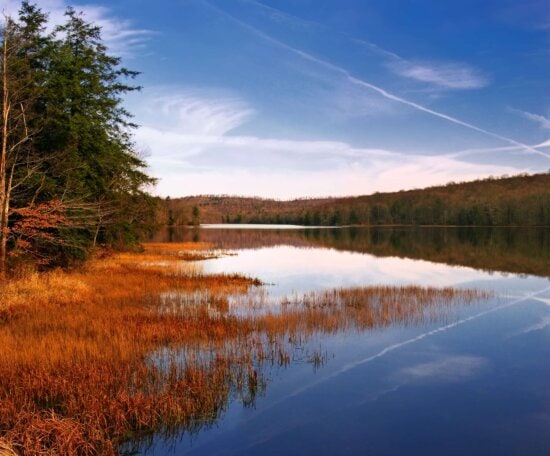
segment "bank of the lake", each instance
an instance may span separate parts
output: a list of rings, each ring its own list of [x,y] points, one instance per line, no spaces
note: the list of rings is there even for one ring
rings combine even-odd
[[[550,447],[540,419],[546,413],[545,386],[550,374],[546,366],[550,293],[548,285],[548,232],[369,229],[210,229],[165,230],[140,253],[119,253],[92,260],[82,271],[57,271],[25,277],[2,286],[0,344],[2,440],[20,455],[49,451],[58,454],[173,454],[346,452],[359,454],[367,447],[380,454],[402,453],[412,446],[425,449],[426,454],[496,451],[512,454],[522,449],[543,450]],[[531,420],[531,425],[504,432],[511,423]]]

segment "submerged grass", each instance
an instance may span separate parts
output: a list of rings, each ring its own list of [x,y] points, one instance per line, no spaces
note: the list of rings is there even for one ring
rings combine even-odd
[[[81,272],[52,272],[30,276],[0,285],[0,440],[0,455],[63,454],[71,455],[116,454],[122,442],[155,432],[171,433],[196,430],[215,421],[233,396],[248,406],[265,386],[259,363],[267,360],[284,365],[290,362],[286,341],[303,338],[314,332],[331,332],[351,328],[364,329],[437,318],[442,309],[457,303],[468,303],[485,296],[475,291],[410,287],[371,287],[333,290],[282,300],[279,312],[234,314],[227,296],[246,295],[259,281],[239,275],[204,275],[196,264],[181,260],[210,255],[209,245],[181,244],[149,244],[141,254],[119,254],[93,261]],[[324,358],[318,352],[311,357],[313,364],[320,367]],[[185,357],[172,355],[182,349]],[[161,362],[155,354],[166,353]]]

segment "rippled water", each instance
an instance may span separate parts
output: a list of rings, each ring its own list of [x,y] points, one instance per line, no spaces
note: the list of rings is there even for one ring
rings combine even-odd
[[[237,272],[260,278],[266,285],[255,292],[262,306],[280,306],[281,298],[315,290],[372,285],[399,285],[448,286],[489,291],[493,298],[446,310],[437,318],[413,319],[363,330],[356,329],[317,333],[294,346],[289,365],[266,367],[266,390],[252,405],[237,400],[230,402],[214,425],[173,437],[157,436],[138,452],[150,455],[197,454],[550,454],[550,280],[550,234],[544,230],[412,230],[378,229],[304,230],[288,228],[284,230],[225,229],[175,230],[161,234],[161,241],[207,241],[238,254],[201,262],[206,272]],[[235,312],[246,312],[247,301],[236,297],[229,304]]]

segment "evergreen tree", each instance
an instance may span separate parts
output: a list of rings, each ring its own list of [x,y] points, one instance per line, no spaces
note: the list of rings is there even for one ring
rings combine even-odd
[[[72,7],[66,10],[66,22],[50,34],[46,33],[47,17],[37,6],[24,1],[19,12],[18,20],[6,19],[2,29],[1,66],[2,116],[0,170],[0,273],[4,270],[7,249],[24,242],[25,231],[15,232],[16,228],[27,227],[54,211],[57,224],[45,223],[41,229],[49,235],[41,238],[49,242],[39,243],[35,235],[25,244],[41,256],[66,261],[76,255],[82,256],[98,242],[120,245],[135,242],[143,230],[154,225],[155,202],[145,190],[155,181],[147,175],[145,163],[134,150],[131,116],[122,105],[122,96],[140,88],[125,82],[139,74],[121,66],[119,58],[109,55],[101,39],[100,28],[85,21]]]

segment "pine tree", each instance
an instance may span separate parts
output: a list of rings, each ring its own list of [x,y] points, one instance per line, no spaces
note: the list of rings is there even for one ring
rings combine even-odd
[[[100,28],[86,22],[72,7],[66,10],[66,23],[56,28],[53,33],[46,33],[47,17],[38,7],[25,1],[21,6],[17,22],[7,17],[2,32],[0,76],[2,97],[0,173],[0,273],[6,269],[7,250],[18,242],[32,249],[42,257],[64,262],[76,255],[82,256],[99,241],[122,244],[136,241],[143,229],[152,226],[155,201],[145,190],[155,181],[145,173],[146,165],[133,148],[131,115],[122,106],[123,95],[140,88],[123,82],[139,74],[121,66],[119,58],[111,56],[102,41]],[[32,243],[24,240],[25,233],[36,233],[31,225],[37,221],[46,236],[33,236]],[[50,223],[45,219],[54,212],[56,222],[64,220],[68,223]]]

